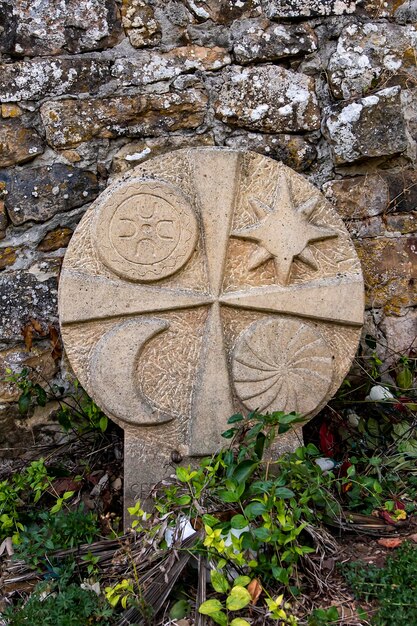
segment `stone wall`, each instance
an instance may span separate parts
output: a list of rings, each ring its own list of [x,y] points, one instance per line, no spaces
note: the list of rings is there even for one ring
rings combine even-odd
[[[215,145],[254,150],[279,160],[305,175],[335,203],[355,240],[363,266],[367,288],[367,321],[365,331],[378,338],[380,355],[389,362],[411,347],[417,332],[416,244],[417,216],[417,0],[122,0],[0,0],[0,381],[6,367],[18,368],[25,363],[37,369],[41,383],[67,377],[57,344],[57,288],[61,262],[72,233],[90,202],[120,173],[161,152],[186,146]],[[23,419],[16,410],[18,391],[13,385],[0,382],[0,457],[15,456],[32,443],[55,441],[58,430],[53,421],[44,422],[56,406],[48,406]]]

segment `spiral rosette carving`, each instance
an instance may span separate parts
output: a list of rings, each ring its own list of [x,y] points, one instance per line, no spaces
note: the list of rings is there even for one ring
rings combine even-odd
[[[237,393],[243,404],[251,410],[267,411],[280,410],[296,411],[305,415],[317,408],[325,397],[331,384],[333,375],[333,356],[330,348],[318,331],[312,325],[289,319],[268,318],[253,323],[238,337],[233,356],[233,378]]]

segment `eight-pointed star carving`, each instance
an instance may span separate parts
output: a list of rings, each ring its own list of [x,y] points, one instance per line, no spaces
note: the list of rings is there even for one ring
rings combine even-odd
[[[279,284],[288,285],[293,260],[296,257],[314,269],[318,269],[314,258],[307,246],[311,242],[337,237],[337,233],[330,229],[314,225],[309,219],[319,201],[319,197],[314,197],[299,206],[294,205],[289,186],[285,176],[281,176],[276,187],[272,206],[268,206],[257,198],[251,198],[251,204],[259,221],[249,226],[232,231],[231,235],[238,238],[247,239],[257,242],[260,246],[252,255],[248,269],[254,269],[270,259],[274,259]]]

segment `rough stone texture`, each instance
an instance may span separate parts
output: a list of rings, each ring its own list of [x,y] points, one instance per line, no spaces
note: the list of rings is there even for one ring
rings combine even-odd
[[[16,27],[16,17],[14,13],[12,0],[0,0],[0,54],[7,54],[13,51]]]
[[[373,174],[328,182],[324,187],[326,196],[333,201],[335,206],[344,219],[363,219],[377,216],[383,214],[392,215],[393,212],[413,212],[417,206],[417,171],[413,169],[403,169],[398,172],[389,173],[382,171],[378,174]]]
[[[141,86],[164,80],[169,80],[178,76],[185,71],[208,70],[215,70],[231,63],[230,57],[226,50],[216,47],[209,48],[193,45],[176,48],[163,54],[152,51],[145,51],[139,56],[133,59],[127,58],[118,59],[113,66],[112,75],[119,80],[123,86]]]
[[[417,309],[408,309],[404,315],[400,317],[385,317],[380,325],[386,339],[388,349],[384,361],[387,368],[397,363],[399,358],[404,355],[410,354],[411,351],[417,351],[417,335],[416,331],[417,325]]]
[[[91,172],[85,171],[66,165],[58,164],[52,166],[15,171],[8,174],[0,171],[0,181],[5,182],[7,191],[5,198],[5,205],[11,220],[14,224],[21,224],[29,220],[33,220],[37,222],[47,220],[57,213],[70,210],[94,199],[98,193],[97,177]]]
[[[292,135],[268,135],[241,131],[237,131],[225,140],[225,145],[235,149],[256,151],[257,152],[283,162],[286,165],[298,171],[303,171],[309,167],[314,160],[317,154],[315,146],[305,140],[302,136]]]
[[[55,251],[56,250],[67,247],[72,235],[73,231],[69,228],[61,228],[48,232],[42,241],[38,244],[37,249],[43,252]]]
[[[155,16],[155,8],[148,3],[150,2],[143,0],[123,0],[122,9],[122,23],[127,32],[130,42],[134,47],[139,48],[157,45],[161,39],[161,26]]]
[[[414,59],[417,0],[130,0],[0,0],[0,128],[20,127],[50,143],[30,161],[3,166],[0,178],[0,239],[1,277],[26,275],[41,285],[58,275],[69,231],[74,231],[91,198],[119,175],[157,155],[174,149],[202,145],[226,146],[241,150],[249,149],[281,161],[305,175],[316,188],[324,188],[345,222],[364,258],[377,306],[367,311],[375,336],[387,345],[406,345],[417,310],[406,278],[415,273],[415,256],[409,247],[416,231],[417,183],[417,94]],[[25,451],[31,442],[55,441],[56,435],[46,414],[27,428],[11,401],[0,415],[0,436],[0,455],[14,455],[24,441]],[[52,189],[44,180],[44,167],[73,166],[75,177],[87,175],[85,182],[86,197],[75,191],[76,203],[63,205],[64,190],[57,201],[51,190],[67,183],[67,169],[56,170]],[[3,181],[25,176],[25,222],[10,222],[4,204],[7,198]],[[401,102],[382,97],[370,116],[363,111],[357,123],[349,123],[360,99],[395,85],[401,86]],[[405,268],[386,262],[382,288],[378,291],[378,264],[385,255],[394,259],[394,249],[408,264]],[[330,142],[325,120],[334,108],[343,122]],[[7,145],[13,153],[25,154],[27,142],[10,140]],[[31,195],[37,179],[44,181],[42,200]],[[17,331],[6,347],[20,349],[22,338]],[[3,293],[18,307],[22,290]],[[54,319],[53,308],[44,311],[45,324]],[[342,162],[335,163],[331,145],[342,155]],[[308,91],[309,111],[302,111]],[[226,70],[230,55],[235,67]],[[0,301],[0,315],[8,319]],[[67,377],[65,367],[56,373]],[[287,119],[276,112],[290,112]],[[188,96],[197,89],[195,100]],[[13,216],[12,201],[7,204]]]
[[[313,29],[306,24],[294,25],[272,23],[264,18],[235,21],[232,25],[231,34],[233,45],[233,52],[236,62],[243,64],[262,61],[271,61],[305,53],[311,53],[317,49],[317,39]]]
[[[218,99],[215,105],[216,115],[225,122],[234,126],[244,127],[249,129],[275,133],[302,130],[314,130],[320,127],[320,112],[314,88],[314,82],[311,78],[301,74],[294,73],[281,67],[271,66],[244,68],[233,66],[224,70],[222,74],[223,82]]]
[[[351,24],[344,29],[338,41],[336,52],[331,57],[328,67],[328,75],[331,88],[335,97],[347,99],[353,97],[366,95],[372,90],[383,84],[384,86],[399,85],[409,88],[417,84],[417,30],[412,26],[403,26],[387,23],[376,24],[366,23],[362,25]]]
[[[153,138],[145,139],[139,142],[135,141],[127,144],[120,149],[115,155],[112,162],[112,169],[113,173],[118,174],[128,171],[140,163],[163,153],[182,148],[189,147],[214,145],[214,137],[210,133],[206,133],[199,135],[186,136],[180,135],[173,135],[168,138]]]
[[[73,93],[96,93],[99,87],[108,81],[110,74],[110,62],[106,60],[101,60],[77,58],[78,59],[37,59],[15,63],[0,64],[0,90],[2,102],[15,102],[23,100],[34,100],[44,98],[48,96],[56,96]]]
[[[108,138],[120,136],[157,135],[181,129],[195,129],[203,123],[208,99],[201,89],[191,88],[164,94],[149,94],[130,96],[122,96],[104,99],[64,100],[45,103],[41,108],[41,114],[45,129],[48,143],[55,148],[68,148],[96,137]]]
[[[0,119],[0,167],[5,167],[22,163],[32,160],[44,151],[44,143],[36,131],[32,128],[26,128],[17,118],[5,121]]]
[[[225,24],[230,24],[236,19],[243,17],[250,17],[255,16],[259,11],[259,4],[258,0],[186,0],[185,4],[191,13],[198,19],[202,21],[211,20],[218,23]]]
[[[53,377],[57,369],[57,365],[51,355],[51,346],[43,342],[38,345],[33,346],[29,353],[23,345],[16,348],[10,348],[0,351],[0,404],[16,401],[22,392],[15,384],[5,380],[8,369],[16,370],[20,370],[24,367],[30,368],[35,374],[34,381],[43,385]]]
[[[13,11],[16,24],[16,32],[13,53],[27,56],[38,56],[55,55],[68,52],[73,53],[104,49],[117,43],[120,34],[121,24],[118,14],[118,9],[114,0],[68,0],[64,2],[60,0],[21,0],[13,4]]]
[[[368,157],[376,157],[386,155],[391,155],[405,151],[408,146],[404,118],[401,107],[400,87],[392,87],[380,91],[370,96],[347,103],[342,103],[332,107],[325,124],[325,130],[332,148],[335,165],[356,161]]]
[[[261,4],[268,16],[273,19],[282,19],[306,17],[337,15],[350,14],[355,12],[357,0],[261,0]]]
[[[22,329],[32,318],[42,322],[46,320],[53,322],[57,322],[57,281],[54,277],[41,282],[33,274],[19,270],[0,274],[0,345],[10,343],[22,341]]]
[[[363,176],[340,180],[331,181],[325,185],[325,192],[327,197],[333,201],[338,211],[344,219],[360,219],[367,218],[379,215],[387,209],[389,201],[389,187],[387,181],[379,174]]]
[[[4,205],[4,201],[0,200],[0,240],[4,238],[7,225],[7,217],[6,210]]]
[[[417,237],[397,238],[380,237],[375,239],[363,239],[357,246],[357,251],[361,262],[365,280],[366,298],[367,307],[372,308],[382,307],[387,314],[400,314],[402,307],[417,306]]]
[[[309,418],[325,405],[343,380],[355,352],[363,319],[363,284],[359,263],[341,219],[331,211],[330,204],[307,181],[283,165],[259,155],[227,149],[209,148],[179,150],[148,161],[108,188],[85,215],[72,238],[64,261],[60,286],[60,320],[65,349],[77,377],[103,410],[126,429],[126,504],[134,497],[135,485],[146,483],[149,472],[161,479],[165,474],[164,460],[177,450],[185,460],[214,453],[222,444],[221,433],[226,426],[227,415],[240,410],[295,410]],[[223,408],[221,413],[212,410],[215,404]]]

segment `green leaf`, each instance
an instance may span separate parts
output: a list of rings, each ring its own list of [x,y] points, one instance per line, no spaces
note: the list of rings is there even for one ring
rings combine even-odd
[[[238,502],[239,500],[239,495],[235,492],[226,490],[218,491],[218,495],[219,499],[226,503],[231,503]]]
[[[190,504],[191,500],[191,496],[187,495],[181,495],[176,501],[177,504],[181,506],[187,505]]]
[[[413,383],[413,376],[411,370],[406,365],[398,374],[396,378],[397,385],[403,390],[407,390],[411,388]]]
[[[176,468],[176,475],[179,481],[180,480],[182,482],[188,482],[189,478],[189,473],[187,469],[183,467],[180,466]]]
[[[221,434],[222,437],[228,439],[234,438],[233,437],[235,433],[235,429],[234,428],[226,430],[222,433]]]
[[[266,528],[262,526],[258,528],[257,528],[252,531],[255,537],[259,540],[263,542],[266,542],[270,540],[271,536],[271,531],[267,528]]]
[[[230,585],[228,581],[225,576],[216,570],[212,570],[210,575],[211,577],[211,583],[216,592],[221,593],[226,593],[230,589]]]
[[[29,393],[24,393],[19,397],[18,402],[18,408],[20,413],[22,414],[26,414],[29,409],[31,398]]]
[[[101,432],[105,432],[107,428],[108,424],[108,418],[104,415],[100,418],[99,423],[99,427],[101,431]]]
[[[242,576],[238,576],[233,582],[233,587],[238,586],[238,585],[241,586],[246,587],[251,582],[251,578],[250,577],[245,575],[240,575]]]
[[[278,487],[275,492],[275,496],[282,499],[289,499],[295,496],[294,492],[287,488],[283,487]]]
[[[231,416],[227,421],[228,424],[231,424],[242,421],[244,418],[242,414],[238,413]]]
[[[228,619],[226,614],[222,611],[217,611],[219,612],[212,613],[210,616],[212,620],[221,626],[227,626],[228,622]]]
[[[34,388],[35,388],[36,393],[37,397],[37,401],[39,405],[39,406],[43,407],[46,405],[47,401],[47,395],[44,389],[38,384],[36,384]]]
[[[188,600],[182,599],[174,603],[169,613],[169,617],[172,619],[181,619],[185,617],[190,611],[190,606]]]
[[[242,618],[241,618],[237,617],[239,618],[235,618],[230,622],[230,626],[250,626],[249,622]]]
[[[370,434],[374,436],[379,436],[380,431],[379,426],[377,420],[373,418],[369,418],[367,422],[367,429]]]
[[[204,524],[209,526],[212,527],[213,527],[219,523],[219,519],[209,514],[205,514],[202,516],[202,520]]]
[[[216,599],[210,599],[201,604],[198,610],[201,614],[207,615],[211,616],[218,611],[220,611],[223,607],[220,601]]]
[[[260,460],[262,459],[266,441],[266,437],[264,433],[260,432],[257,437],[256,442],[254,449],[254,451],[258,459]]]
[[[240,463],[236,468],[233,474],[233,478],[239,483],[245,482],[258,466],[259,463],[257,461],[245,460]]]
[[[267,510],[266,506],[263,503],[254,501],[250,503],[245,507],[244,512],[246,517],[250,520],[252,520],[266,512]]]
[[[226,608],[231,611],[236,611],[241,609],[248,605],[251,601],[251,596],[248,590],[242,586],[238,585],[234,586],[226,600]]]
[[[238,515],[234,515],[231,519],[231,527],[235,529],[242,529],[246,527],[247,527],[248,523],[247,519],[242,515],[240,514],[236,514]]]

